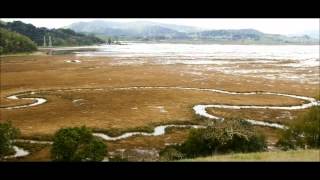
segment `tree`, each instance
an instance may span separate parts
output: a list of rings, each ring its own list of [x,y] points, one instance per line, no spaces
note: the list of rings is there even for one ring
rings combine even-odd
[[[61,129],[55,133],[53,141],[53,145],[51,150],[52,158],[57,161],[102,161],[107,152],[107,146],[103,142],[103,141],[93,136],[91,131],[87,128],[83,126],[84,127],[65,128]]]
[[[12,140],[16,138],[20,133],[19,129],[13,127],[10,122],[6,122],[4,123],[0,123],[0,158],[1,158],[12,153],[13,153]]]

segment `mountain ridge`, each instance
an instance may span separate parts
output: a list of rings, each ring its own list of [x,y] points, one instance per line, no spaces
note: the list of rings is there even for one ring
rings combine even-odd
[[[119,39],[126,40],[130,39],[147,41],[158,40],[189,40],[193,41],[197,40],[221,43],[238,43],[276,44],[318,44],[318,40],[306,35],[298,36],[289,36],[277,34],[272,34],[264,33],[255,29],[222,29],[204,30],[196,27],[179,25],[161,23],[145,21],[127,22],[128,23],[117,22],[99,20],[97,21],[72,23],[64,28],[69,28],[77,32],[91,34],[121,38]]]

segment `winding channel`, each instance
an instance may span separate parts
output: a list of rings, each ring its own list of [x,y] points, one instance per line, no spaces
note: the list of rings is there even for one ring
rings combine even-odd
[[[269,106],[247,105],[236,105],[214,104],[200,104],[193,106],[194,113],[198,115],[209,119],[223,121],[224,117],[220,117],[209,114],[206,110],[208,108],[238,109],[265,109],[288,110],[296,110],[309,108],[313,106],[320,106],[320,101],[317,101],[315,98],[303,96],[289,94],[270,92],[235,92],[216,89],[201,88],[179,87],[151,86],[145,86],[139,87],[133,86],[135,87],[104,88],[89,88],[67,89],[53,90],[56,91],[67,91],[94,90],[122,90],[145,89],[175,89],[182,90],[205,91],[225,94],[236,95],[272,95],[288,97],[303,100],[308,102],[300,105],[284,106]],[[165,134],[166,128],[172,127],[179,128],[205,128],[205,126],[197,125],[179,125],[172,124],[168,125],[164,125],[156,126],[152,133],[142,132],[128,132],[118,136],[114,137],[109,136],[103,133],[93,133],[93,135],[101,138],[107,141],[115,141],[139,135],[144,136],[159,136]],[[9,109],[7,110],[15,109],[31,107],[40,105],[46,103],[47,101],[45,98],[37,97],[20,98],[20,96],[25,95],[35,95],[37,92],[29,92],[25,93],[21,93],[13,95],[7,97],[7,99],[16,100],[23,99],[28,100],[32,100],[33,102],[29,104],[25,105],[21,105],[6,107],[0,107],[3,109]],[[253,125],[270,127],[275,128],[284,129],[289,128],[281,124],[255,120],[251,119],[245,119],[243,120]],[[16,152],[16,154],[6,158],[26,156],[30,153],[14,145],[14,149]],[[49,141],[21,140],[14,140],[20,142],[36,143],[49,144],[53,143]],[[52,90],[46,90],[49,91],[54,91]]]

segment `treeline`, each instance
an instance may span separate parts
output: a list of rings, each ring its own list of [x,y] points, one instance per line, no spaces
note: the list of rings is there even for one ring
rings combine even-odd
[[[77,33],[72,30],[68,29],[56,29],[38,28],[34,26],[31,24],[27,24],[20,21],[16,21],[12,22],[0,23],[0,27],[19,33],[28,37],[33,41],[39,46],[43,46],[43,41],[45,35],[48,41],[48,36],[51,36],[52,40],[52,45],[55,46],[74,46],[89,45],[105,43],[105,41],[99,38],[92,35],[88,35]]]
[[[14,32],[1,28],[0,29],[0,55],[3,54],[15,53],[22,52],[31,52],[37,50],[37,47],[35,43],[27,37],[18,33]]]

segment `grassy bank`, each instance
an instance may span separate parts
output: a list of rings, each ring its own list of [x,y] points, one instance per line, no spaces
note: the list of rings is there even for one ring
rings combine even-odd
[[[202,157],[191,159],[185,159],[180,161],[316,161],[320,162],[320,149],[312,149],[310,150],[302,150],[288,151],[270,152],[248,153],[239,153],[235,154],[221,155]]]

